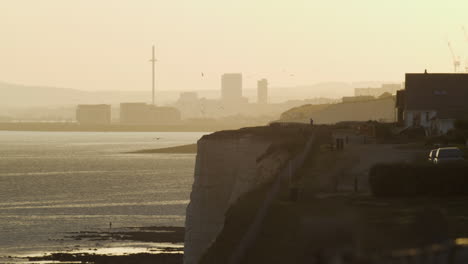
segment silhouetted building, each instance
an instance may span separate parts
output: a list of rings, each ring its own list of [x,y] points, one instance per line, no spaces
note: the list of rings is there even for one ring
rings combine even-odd
[[[267,104],[268,102],[268,83],[267,79],[262,79],[257,82],[257,102],[260,104]]]
[[[391,95],[395,95],[398,90],[402,89],[402,85],[400,84],[381,84],[383,85],[379,88],[355,88],[354,90],[354,94],[356,97],[359,96],[367,96],[378,97],[385,93],[390,93]]]
[[[221,80],[221,99],[226,102],[234,102],[238,101],[242,99],[242,74],[240,73],[227,73],[222,75]]]
[[[111,124],[111,105],[100,104],[98,105],[78,105],[76,111],[76,119],[78,123],[83,124]]]
[[[120,108],[120,123],[124,124],[139,125],[148,125],[167,124],[171,124],[180,122],[181,118],[180,111],[173,107],[159,107],[144,103],[121,103]]]
[[[438,73],[424,73],[420,74],[410,73],[406,74],[405,90],[397,94],[396,109],[398,122],[406,127],[421,127],[425,128],[428,134],[444,134],[454,127],[455,120],[459,119],[464,120],[468,119],[468,74]]]

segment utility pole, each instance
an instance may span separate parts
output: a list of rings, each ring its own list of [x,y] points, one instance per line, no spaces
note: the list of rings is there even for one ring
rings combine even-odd
[[[152,64],[152,104],[155,105],[155,64],[157,60],[156,61],[155,54],[155,47],[153,44],[152,49],[152,57],[150,61]]]

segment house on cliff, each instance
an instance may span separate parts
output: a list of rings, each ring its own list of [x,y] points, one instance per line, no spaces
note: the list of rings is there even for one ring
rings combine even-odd
[[[462,73],[425,73],[420,74],[416,73],[407,73],[405,80],[406,85],[405,89],[397,92],[396,111],[397,122],[402,126],[407,128],[412,127],[423,127],[428,135],[444,134],[454,128],[454,124],[456,120],[468,120],[468,74]]]

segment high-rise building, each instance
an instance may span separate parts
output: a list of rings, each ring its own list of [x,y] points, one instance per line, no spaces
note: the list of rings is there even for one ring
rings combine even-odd
[[[221,99],[226,102],[233,102],[240,101],[242,98],[242,74],[240,73],[227,73],[222,75],[221,80]]]
[[[76,112],[76,119],[78,123],[83,124],[95,124],[93,125],[102,124],[111,124],[111,105],[99,104],[97,105],[78,105]]]
[[[268,83],[267,79],[262,79],[257,82],[257,102],[260,104],[267,104],[268,102]]]

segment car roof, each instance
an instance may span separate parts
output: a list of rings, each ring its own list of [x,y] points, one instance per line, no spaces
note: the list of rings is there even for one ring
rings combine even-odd
[[[439,150],[461,150],[457,147],[445,147],[443,148],[439,148]]]

